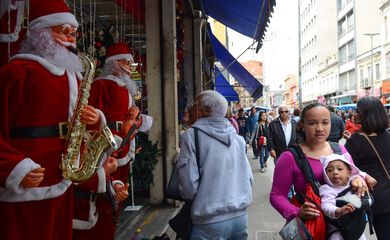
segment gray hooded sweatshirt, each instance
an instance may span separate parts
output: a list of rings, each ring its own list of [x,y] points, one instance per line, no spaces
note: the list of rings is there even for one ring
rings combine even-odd
[[[192,209],[192,219],[194,224],[204,224],[220,222],[241,216],[247,213],[247,209],[252,201],[252,193],[251,186],[253,181],[253,177],[250,165],[245,152],[245,143],[243,138],[237,134],[234,128],[226,118],[208,117],[197,120],[181,137],[180,150],[177,166],[179,174],[179,188],[181,196],[185,199],[193,200]],[[199,156],[201,181],[198,172],[195,151],[194,128],[199,128],[199,137],[198,142],[200,151]]]

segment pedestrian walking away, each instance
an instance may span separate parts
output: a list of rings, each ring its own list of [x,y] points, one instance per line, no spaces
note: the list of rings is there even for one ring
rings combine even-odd
[[[379,99],[374,97],[364,97],[358,100],[356,112],[354,113],[355,123],[361,124],[361,133],[355,132],[347,141],[345,146],[352,156],[356,164],[360,169],[373,177],[378,181],[377,185],[373,188],[372,194],[375,202],[372,208],[373,214],[373,223],[376,235],[379,240],[390,239],[390,229],[388,224],[390,221],[390,205],[388,204],[390,200],[390,134],[387,130],[389,122],[385,109]]]
[[[241,136],[237,135],[235,129],[225,117],[228,105],[226,99],[216,91],[207,90],[198,95],[190,111],[190,117],[192,125],[182,136],[181,144],[175,171],[178,170],[180,195],[183,199],[192,200],[191,215],[193,225],[190,239],[226,239],[243,240],[247,239],[248,214],[247,209],[252,201],[252,194],[251,187],[253,178],[250,165],[245,152],[245,141]],[[195,127],[198,131],[199,157],[199,167],[196,160],[194,131]]]

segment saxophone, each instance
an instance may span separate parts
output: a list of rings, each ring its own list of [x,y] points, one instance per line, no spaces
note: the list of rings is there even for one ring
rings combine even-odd
[[[85,70],[84,78],[81,82],[75,108],[73,113],[68,132],[66,142],[66,151],[62,156],[61,168],[63,172],[61,176],[74,182],[81,182],[87,180],[94,175],[99,167],[102,160],[105,155],[105,152],[111,148],[117,150],[118,146],[113,135],[106,124],[101,131],[91,130],[86,130],[86,124],[82,123],[80,119],[82,110],[88,103],[89,94],[93,80],[94,74],[96,67],[95,63],[88,57],[84,54],[78,52],[78,56]]]

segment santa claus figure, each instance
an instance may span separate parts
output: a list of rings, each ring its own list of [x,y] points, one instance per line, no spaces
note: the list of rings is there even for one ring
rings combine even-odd
[[[16,54],[16,53],[19,48],[20,42],[24,39],[26,31],[25,25],[28,20],[28,16],[29,8],[30,4],[32,4],[33,0],[2,0],[0,3],[0,52],[2,53],[0,57],[0,67],[6,64],[12,56]]]
[[[73,191],[71,182],[62,177],[62,171],[59,167],[61,162],[61,156],[65,151],[65,138],[67,130],[67,124],[71,118],[76,102],[82,67],[78,57],[69,51],[69,47],[75,48],[76,41],[75,37],[78,24],[76,18],[69,11],[68,7],[63,0],[50,0],[40,4],[31,5],[30,16],[26,38],[22,45],[20,53],[11,58],[10,62],[0,69],[0,217],[0,239],[72,239],[73,199]],[[102,113],[87,105],[82,111],[81,122],[96,127],[104,122]]]
[[[75,239],[114,239],[116,225],[115,220],[119,214],[118,209],[120,209],[121,202],[128,197],[128,180],[131,161],[135,156],[135,142],[134,137],[136,130],[145,131],[150,129],[152,122],[152,118],[146,115],[140,114],[138,108],[134,106],[133,97],[136,93],[137,87],[134,81],[130,79],[130,67],[133,62],[133,58],[129,51],[129,49],[125,43],[116,43],[108,48],[104,68],[102,75],[97,78],[92,85],[91,94],[89,101],[91,105],[101,110],[106,117],[108,125],[113,133],[119,138],[123,139],[120,150],[112,154],[117,160],[118,169],[112,174],[107,176],[106,194],[97,194],[95,205],[90,201],[89,206],[81,196],[89,196],[94,193],[85,194],[82,189],[78,188],[77,191],[81,191],[79,198],[75,197],[75,202],[80,203],[75,205],[75,215],[83,219],[75,219],[74,232]],[[90,217],[93,209],[97,209],[97,215],[97,222],[91,227]],[[81,213],[85,213],[83,217]]]

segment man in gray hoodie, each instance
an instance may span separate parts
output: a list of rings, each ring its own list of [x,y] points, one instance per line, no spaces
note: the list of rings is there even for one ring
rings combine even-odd
[[[232,239],[243,240],[247,239],[247,224],[248,220],[247,209],[252,201],[252,194],[251,187],[253,180],[251,168],[245,152],[245,140],[237,134],[234,128],[225,117],[228,106],[226,99],[216,91],[207,90],[197,96],[194,103],[190,109],[190,118],[192,122],[192,127],[183,133],[180,145],[180,152],[176,166],[179,173],[179,188],[181,196],[185,199],[193,200],[191,213],[193,224],[191,239]],[[199,164],[199,173],[195,151],[195,145],[194,128],[198,128]]]

